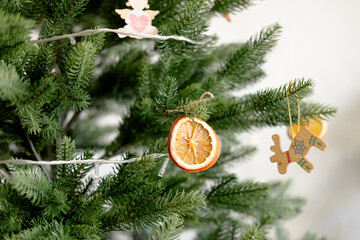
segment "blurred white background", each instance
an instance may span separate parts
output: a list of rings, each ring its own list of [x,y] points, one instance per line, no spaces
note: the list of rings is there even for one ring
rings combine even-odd
[[[328,134],[325,140],[329,146],[324,153],[314,148],[308,155],[308,159],[314,164],[314,169],[310,175],[294,164],[290,165],[286,175],[278,174],[276,165],[270,162],[269,157],[273,154],[269,149],[272,144],[271,136],[276,133],[281,135],[283,149],[291,143],[286,133],[286,128],[269,128],[251,133],[243,137],[244,143],[249,142],[258,145],[259,151],[251,160],[234,170],[241,179],[253,179],[259,181],[282,180],[293,179],[291,191],[292,195],[297,195],[307,198],[307,203],[302,212],[298,217],[288,221],[285,225],[291,234],[291,239],[299,239],[307,230],[332,239],[351,240],[360,239],[360,158],[360,141],[356,138],[360,133],[359,121],[360,117],[360,11],[360,1],[352,0],[266,0],[257,2],[256,5],[236,15],[230,15],[232,22],[228,23],[225,18],[219,17],[212,22],[210,33],[218,35],[220,39],[220,43],[243,42],[262,28],[278,21],[283,27],[283,32],[277,46],[267,57],[267,62],[264,66],[267,76],[259,83],[252,87],[247,89],[249,93],[268,87],[277,87],[295,78],[311,78],[315,80],[316,86],[314,93],[308,100],[325,103],[338,107],[338,115],[330,120]]]

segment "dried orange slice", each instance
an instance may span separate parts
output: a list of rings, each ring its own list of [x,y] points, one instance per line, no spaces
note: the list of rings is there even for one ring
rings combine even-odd
[[[221,148],[221,145],[218,137],[213,129],[204,121],[200,119],[183,116],[176,119],[171,128],[168,141],[168,152],[171,159],[178,167],[187,172],[196,172],[203,171],[213,166],[219,157]]]
[[[328,129],[328,122],[318,117],[313,117],[315,118],[311,118],[308,122],[301,122],[300,125],[301,125],[300,128],[301,130],[301,126],[307,126],[310,132],[311,132],[321,139],[323,140],[325,137],[327,133]],[[298,129],[298,125],[296,124],[295,126],[294,124],[292,130],[289,126],[288,133],[291,138],[291,131],[293,132],[293,136],[296,136]]]

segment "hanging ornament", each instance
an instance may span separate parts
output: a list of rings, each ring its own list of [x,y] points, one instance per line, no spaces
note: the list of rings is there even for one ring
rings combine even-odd
[[[148,0],[128,0],[126,5],[133,8],[133,10],[129,9],[116,9],[115,11],[119,14],[122,19],[124,19],[127,25],[123,28],[118,29],[126,32],[138,34],[140,33],[156,35],[158,31],[156,27],[152,26],[152,21],[159,12],[160,11],[156,11],[148,10],[144,11],[145,8],[150,8],[149,3],[148,5]],[[127,36],[127,35],[118,34],[121,39]],[[130,36],[139,39],[144,38],[141,36]]]
[[[309,120],[310,121],[305,122],[301,122],[300,125],[300,129],[304,126],[306,126],[310,132],[311,132],[319,138],[323,140],[326,136],[328,129],[328,122],[325,120],[318,117],[314,117]],[[291,138],[291,134],[295,135],[298,133],[299,125],[297,124],[296,124],[291,128],[290,126],[288,129],[288,133]]]
[[[183,116],[176,119],[170,130],[168,141],[168,151],[170,159],[181,169],[187,172],[198,172],[206,170],[215,164],[219,157],[221,149],[221,144],[217,135],[213,129],[204,121],[198,118],[186,116]],[[214,98],[211,93],[205,92],[199,100],[193,102],[186,106],[182,106],[175,110],[166,110],[169,112],[187,112],[192,107],[198,103],[210,100]],[[205,98],[203,97],[210,94],[211,98]]]
[[[275,145],[270,147],[270,150],[276,153],[270,157],[270,162],[277,163],[279,174],[286,174],[288,165],[292,162],[296,162],[302,168],[307,172],[310,173],[313,168],[312,163],[308,161],[305,157],[309,151],[311,147],[315,147],[323,151],[324,151],[327,146],[323,139],[325,136],[327,130],[327,124],[324,126],[324,124],[315,127],[316,131],[321,126],[325,127],[326,127],[325,132],[322,130],[318,132],[314,131],[319,134],[316,134],[308,129],[307,125],[301,127],[300,120],[300,106],[299,101],[297,98],[298,118],[298,124],[294,126],[292,125],[292,121],[289,100],[289,96],[290,88],[293,82],[291,82],[288,89],[286,97],[289,114],[290,124],[289,133],[291,137],[292,141],[288,151],[284,152],[281,150],[280,139],[280,135],[274,134],[272,137]],[[294,137],[295,133],[297,135]]]
[[[218,137],[213,129],[203,120],[196,118],[191,118],[187,116],[177,118],[173,124],[169,133],[168,148],[168,152],[171,160],[181,169],[188,172],[196,172],[203,171],[213,166],[219,157],[221,149],[221,145]]]
[[[270,148],[275,154],[270,157],[271,162],[277,163],[279,174],[286,174],[288,165],[292,162],[296,162],[302,168],[307,172],[310,173],[313,168],[312,163],[305,157],[309,151],[311,147],[315,147],[321,150],[325,150],[327,146],[325,142],[319,138],[317,138],[314,134],[309,131],[307,127],[303,126],[294,139],[295,144],[291,143],[288,151],[284,152],[281,149],[280,140],[280,136],[276,134],[272,136],[275,145]]]

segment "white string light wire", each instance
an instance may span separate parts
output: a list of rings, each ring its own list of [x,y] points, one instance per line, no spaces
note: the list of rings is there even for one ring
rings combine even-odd
[[[62,160],[46,161],[40,161],[42,162],[31,160],[23,159],[3,160],[0,161],[0,164],[7,164],[28,165],[54,165],[75,164],[119,164],[130,163],[134,162],[139,161],[147,157],[160,158],[168,155],[166,154],[152,154],[142,157],[125,160],[109,160],[101,159],[81,160],[72,160],[66,161]]]
[[[198,42],[183,36],[172,35],[168,36],[156,35],[152,34],[136,33],[130,33],[123,30],[115,29],[103,28],[99,28],[101,29],[90,29],[82,31],[77,33],[67,34],[59,36],[55,36],[50,38],[36,40],[32,40],[32,42],[37,43],[42,43],[47,42],[54,41],[67,38],[72,39],[75,37],[87,36],[90,35],[109,32],[131,37],[133,36],[158,40],[165,40],[172,39],[180,41],[185,41],[194,44],[201,45],[206,43],[206,41],[204,41]]]
[[[200,45],[206,44],[207,41],[198,42],[183,36],[172,35],[168,36],[156,35],[152,34],[134,33],[125,32],[125,31],[117,29],[102,28],[98,29],[91,29],[82,31],[77,33],[67,34],[59,36],[55,36],[50,38],[35,40],[30,41],[36,43],[42,43],[64,39],[68,38],[72,41],[76,37],[86,36],[101,33],[105,33],[109,32],[119,34],[124,36],[148,38],[158,40],[167,40],[171,39],[188,42],[193,44]],[[46,161],[37,161],[25,159],[0,160],[0,165],[5,164],[28,165],[50,166],[51,165],[77,164],[95,164],[97,167],[97,173],[98,171],[98,164],[119,164],[130,163],[138,161],[144,158],[143,157],[126,160],[107,160],[103,159],[81,160],[72,160],[66,161],[62,160]],[[169,159],[166,159],[159,174],[159,175],[163,175]],[[159,158],[168,155],[166,154],[152,154],[145,157],[150,157]],[[98,173],[95,174],[98,175]]]

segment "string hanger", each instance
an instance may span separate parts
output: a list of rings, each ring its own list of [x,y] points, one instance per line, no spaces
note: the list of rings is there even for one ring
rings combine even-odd
[[[185,112],[186,115],[189,115],[187,114],[191,109],[192,108],[199,103],[209,101],[215,98],[212,93],[208,92],[204,92],[199,99],[195,101],[191,101],[189,104],[177,107],[176,109],[170,110],[165,110],[165,111],[170,113],[173,112]],[[206,95],[209,95],[210,97],[205,98]]]
[[[295,139],[295,137],[292,130],[293,128],[292,122],[291,111],[289,99],[290,90],[293,83],[293,81],[292,79],[287,90],[286,96],[288,111],[289,115],[290,127],[291,131],[290,131],[292,142],[292,143],[295,147],[294,137]],[[297,94],[295,94],[297,103],[297,110],[298,114],[297,125],[297,132],[301,131],[300,130],[300,102],[298,96],[297,98]]]

